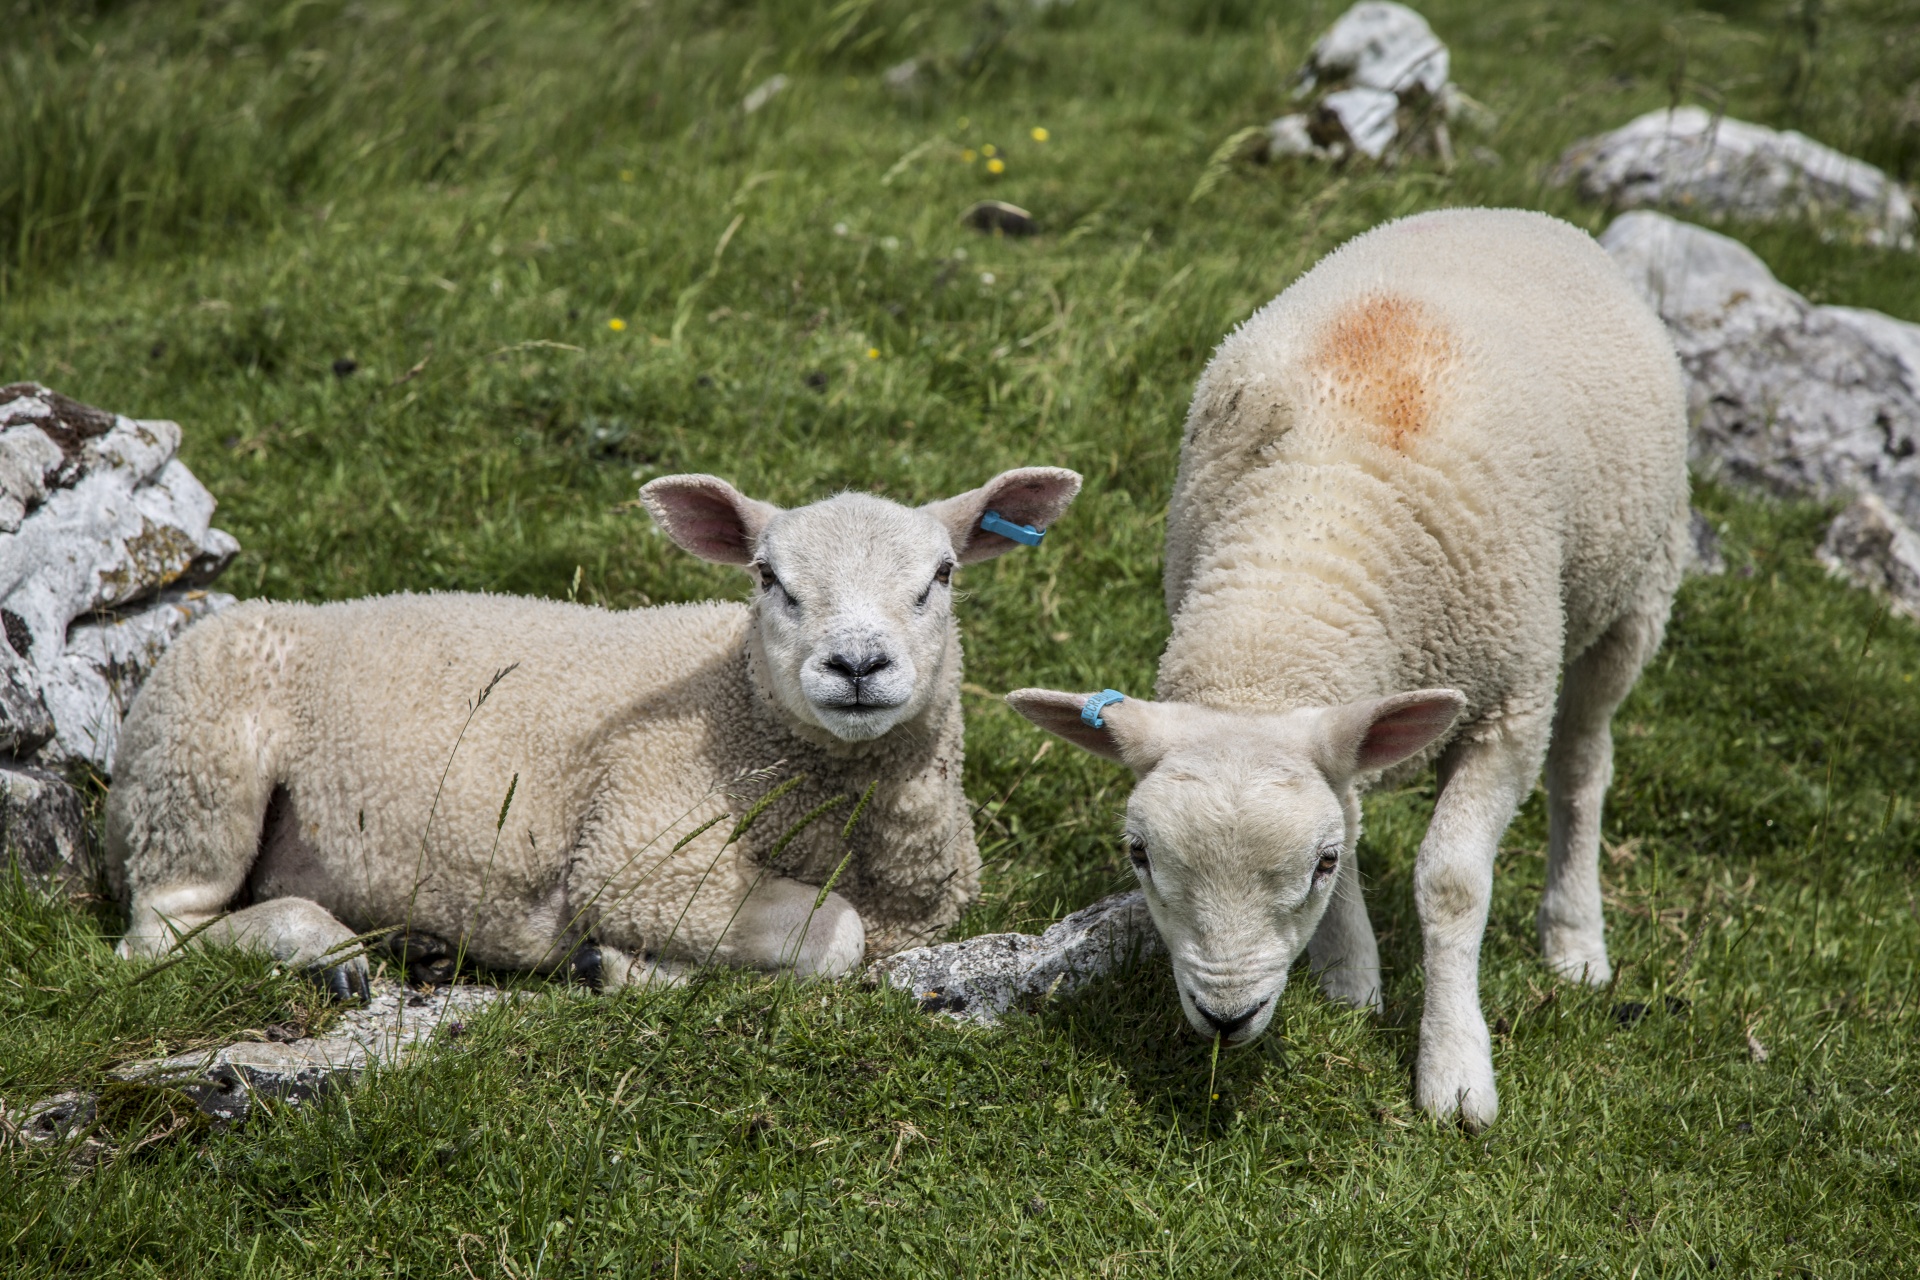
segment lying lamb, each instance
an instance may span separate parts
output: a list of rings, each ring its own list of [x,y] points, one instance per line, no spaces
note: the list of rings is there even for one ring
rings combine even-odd
[[[105,815],[108,877],[131,913],[122,955],[152,955],[209,921],[202,937],[320,968],[335,994],[366,993],[368,966],[349,943],[358,933],[401,928],[413,959],[460,951],[485,966],[542,971],[568,968],[607,988],[674,974],[690,961],[833,975],[949,927],[977,893],[978,859],[962,785],[961,660],[950,581],[953,569],[1031,542],[1066,510],[1081,482],[1071,470],[1032,468],[1005,472],[984,487],[916,509],[855,493],[784,512],[707,475],[661,477],[640,496],[668,537],[695,556],[748,568],[759,584],[751,605],[712,602],[617,612],[541,600],[481,595],[402,595],[329,605],[244,604],[190,629],[164,657],[130,709]],[[774,801],[732,842],[739,821],[776,790]]]
[[[1240,1045],[1262,1034],[1302,946],[1330,997],[1378,1009],[1380,964],[1354,864],[1361,789],[1384,770],[1400,776],[1437,759],[1441,791],[1413,875],[1427,975],[1415,1094],[1427,1111],[1484,1127],[1499,1107],[1476,974],[1498,841],[1545,762],[1552,829],[1539,927],[1546,958],[1559,973],[1599,985],[1609,979],[1597,861],[1601,806],[1611,773],[1610,718],[1660,640],[1688,540],[1685,403],[1677,360],[1661,325],[1590,238],[1536,213],[1467,209],[1415,216],[1373,230],[1329,257],[1222,343],[1196,389],[1168,520],[1165,592],[1174,627],[1158,670],[1158,702],[1023,689],[1009,701],[1041,727],[1129,766],[1137,776],[1124,837],[1175,970],[1180,999],[1194,1028]]]

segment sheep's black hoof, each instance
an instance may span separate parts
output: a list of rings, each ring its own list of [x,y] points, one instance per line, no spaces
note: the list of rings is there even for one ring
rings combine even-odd
[[[601,989],[604,976],[601,953],[597,946],[588,942],[575,950],[570,957],[569,968],[569,979],[596,991]]]
[[[450,985],[454,980],[456,969],[454,958],[448,955],[408,965],[408,981],[415,986],[425,985],[436,987]]]
[[[318,984],[334,999],[343,1003],[348,1003],[357,1000],[364,1003],[370,1000],[370,986],[368,973],[364,964],[348,963],[314,971],[312,975]]]

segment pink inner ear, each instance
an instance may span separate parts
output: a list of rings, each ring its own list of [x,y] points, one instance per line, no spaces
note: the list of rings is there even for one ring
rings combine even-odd
[[[697,554],[710,557],[743,560],[748,552],[742,519],[732,503],[723,496],[704,489],[675,489],[661,494],[659,500],[669,519],[671,533],[677,542]]]
[[[1451,724],[1457,712],[1456,704],[1446,699],[1401,707],[1376,720],[1365,735],[1358,752],[1358,767],[1363,770],[1385,767],[1415,754],[1430,743]]]
[[[676,528],[688,541],[696,544],[702,551],[717,552],[722,551],[739,553],[744,551],[742,529],[729,507],[724,516],[715,512],[704,512],[676,520]]]
[[[1006,486],[993,494],[988,506],[1015,523],[1046,525],[1058,516],[1063,494],[1074,487],[1070,481],[1050,477],[1043,479],[1033,479]]]

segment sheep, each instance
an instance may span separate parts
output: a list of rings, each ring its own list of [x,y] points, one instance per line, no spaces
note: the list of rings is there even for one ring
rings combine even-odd
[[[1459,209],[1395,220],[1330,255],[1220,344],[1194,392],[1167,521],[1164,592],[1173,627],[1159,664],[1155,700],[1022,689],[1008,700],[1034,723],[1134,771],[1123,838],[1172,962],[1183,1012],[1199,1033],[1243,1045],[1262,1034],[1303,946],[1328,997],[1378,1011],[1381,967],[1354,860],[1363,789],[1437,761],[1439,793],[1413,872],[1427,979],[1414,1093],[1424,1111],[1478,1130],[1499,1112],[1489,1036],[1478,998],[1478,965],[1498,841],[1545,764],[1551,834],[1537,930],[1555,972],[1594,985],[1610,980],[1597,864],[1602,801],[1612,775],[1611,716],[1660,642],[1688,542],[1685,403],[1677,357],[1659,322],[1587,235],[1545,214]]]
[[[353,938],[394,929],[413,960],[465,955],[486,968],[573,973],[602,988],[676,979],[698,962],[832,976],[949,927],[977,894],[979,861],[962,784],[961,655],[950,580],[954,569],[1038,540],[1078,493],[1080,477],[1067,469],[1023,468],[919,509],[852,492],[788,511],[751,499],[712,475],[666,476],[645,485],[640,498],[666,537],[704,560],[745,567],[757,580],[751,604],[710,602],[623,611],[491,594],[403,594],[335,604],[245,603],[191,628],[164,656],[129,710],[106,809],[106,872],[130,916],[121,955],[154,956],[192,932],[311,968],[339,998],[367,995],[369,967]],[[740,822],[773,797],[744,833]]]

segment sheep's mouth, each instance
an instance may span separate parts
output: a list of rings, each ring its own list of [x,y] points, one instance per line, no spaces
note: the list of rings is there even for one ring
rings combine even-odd
[[[824,701],[816,704],[823,709],[842,714],[860,716],[896,710],[902,703],[895,701],[887,702],[864,700],[857,696],[852,699],[837,701]]]

